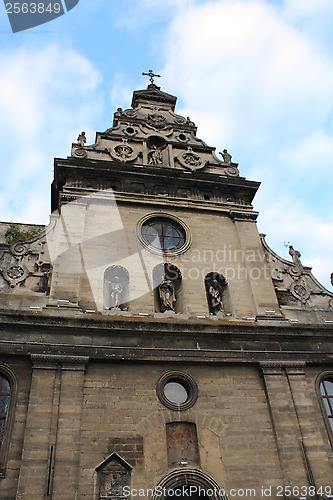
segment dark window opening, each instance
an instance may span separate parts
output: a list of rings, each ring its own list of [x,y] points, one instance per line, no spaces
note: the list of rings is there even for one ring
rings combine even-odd
[[[180,249],[185,244],[186,238],[185,232],[181,225],[173,221],[160,218],[153,218],[145,222],[142,226],[142,236],[145,242],[155,248],[164,251],[171,251]]]
[[[9,382],[7,378],[0,374],[0,448],[3,442],[8,414],[9,410],[10,398],[10,386]]]
[[[320,390],[322,397],[323,402],[329,422],[332,432],[333,430],[333,377],[332,377],[325,379],[321,382],[320,386]]]

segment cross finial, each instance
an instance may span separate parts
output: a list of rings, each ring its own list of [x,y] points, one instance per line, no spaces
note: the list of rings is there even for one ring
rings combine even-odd
[[[148,73],[143,72],[142,75],[144,76],[148,76],[150,80],[151,85],[152,84],[154,84],[154,77],[160,77],[160,75],[156,74],[154,74],[153,70],[150,69]]]

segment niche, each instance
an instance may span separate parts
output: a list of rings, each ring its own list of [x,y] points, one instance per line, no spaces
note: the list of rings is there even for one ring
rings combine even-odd
[[[147,144],[149,151],[147,156],[148,164],[151,165],[162,165],[163,163],[163,159],[162,150],[166,147],[167,143],[165,139],[163,137],[159,136],[150,136],[147,140]]]

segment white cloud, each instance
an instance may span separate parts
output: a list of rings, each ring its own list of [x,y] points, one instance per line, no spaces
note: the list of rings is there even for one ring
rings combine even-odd
[[[183,109],[177,111],[193,117],[198,127],[198,135],[219,150],[225,147],[233,154],[233,159],[240,162],[241,175],[263,182],[254,205],[261,210],[259,228],[268,233],[269,241],[280,242],[283,250],[283,241],[291,239],[308,261],[315,262],[314,274],[319,274],[327,286],[329,273],[333,271],[333,265],[329,250],[332,246],[333,218],[331,201],[333,136],[332,104],[333,100],[333,58],[330,50],[322,50],[322,46],[314,36],[326,17],[331,20],[333,15],[332,3],[327,1],[289,0],[279,3],[257,0],[218,0],[200,5],[192,5],[187,10],[176,15],[170,27],[164,48],[165,66],[163,72],[165,87],[181,97]]]
[[[66,156],[70,153],[71,142],[75,142],[79,131],[85,129],[89,138],[94,132],[91,126],[94,117],[100,110],[100,97],[98,93],[99,74],[89,61],[72,50],[61,50],[54,44],[39,50],[28,50],[24,48],[0,52],[0,111],[2,118],[0,125],[0,141],[7,146],[0,149],[0,168],[3,181],[0,190],[0,220],[8,220],[8,215],[20,222],[48,222],[49,205],[45,211],[46,200],[50,197],[44,195],[46,189],[49,193],[52,176],[53,157]]]
[[[110,100],[113,107],[115,110],[119,107],[123,107],[126,109],[128,108],[131,101],[133,89],[130,88],[127,81],[126,75],[119,72],[114,74],[114,79],[112,87],[110,93]]]

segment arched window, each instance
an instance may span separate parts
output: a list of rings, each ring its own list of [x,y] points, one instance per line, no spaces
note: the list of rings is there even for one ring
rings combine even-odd
[[[166,500],[178,498],[185,498],[195,500],[203,499],[210,500],[228,500],[224,489],[220,487],[218,483],[201,469],[189,467],[171,471],[158,483],[150,500]],[[173,492],[176,494],[168,496],[168,492]],[[184,496],[180,495],[184,491]]]
[[[9,380],[0,373],[0,445],[2,444],[3,438],[5,431],[7,417],[9,408],[10,400],[10,385]]]
[[[333,432],[333,373],[332,375],[328,375],[323,378],[320,383],[320,391],[323,405],[325,409],[328,420],[328,423],[332,432]]]
[[[10,370],[6,367],[0,367],[0,477],[4,477],[5,473],[5,468],[12,424],[13,416],[14,397],[16,390],[16,386],[15,379]]]
[[[111,309],[116,308],[123,309],[127,309],[128,296],[129,278],[129,273],[124,267],[120,266],[111,266],[105,270],[104,275],[104,286],[103,290],[104,298],[104,309]]]

